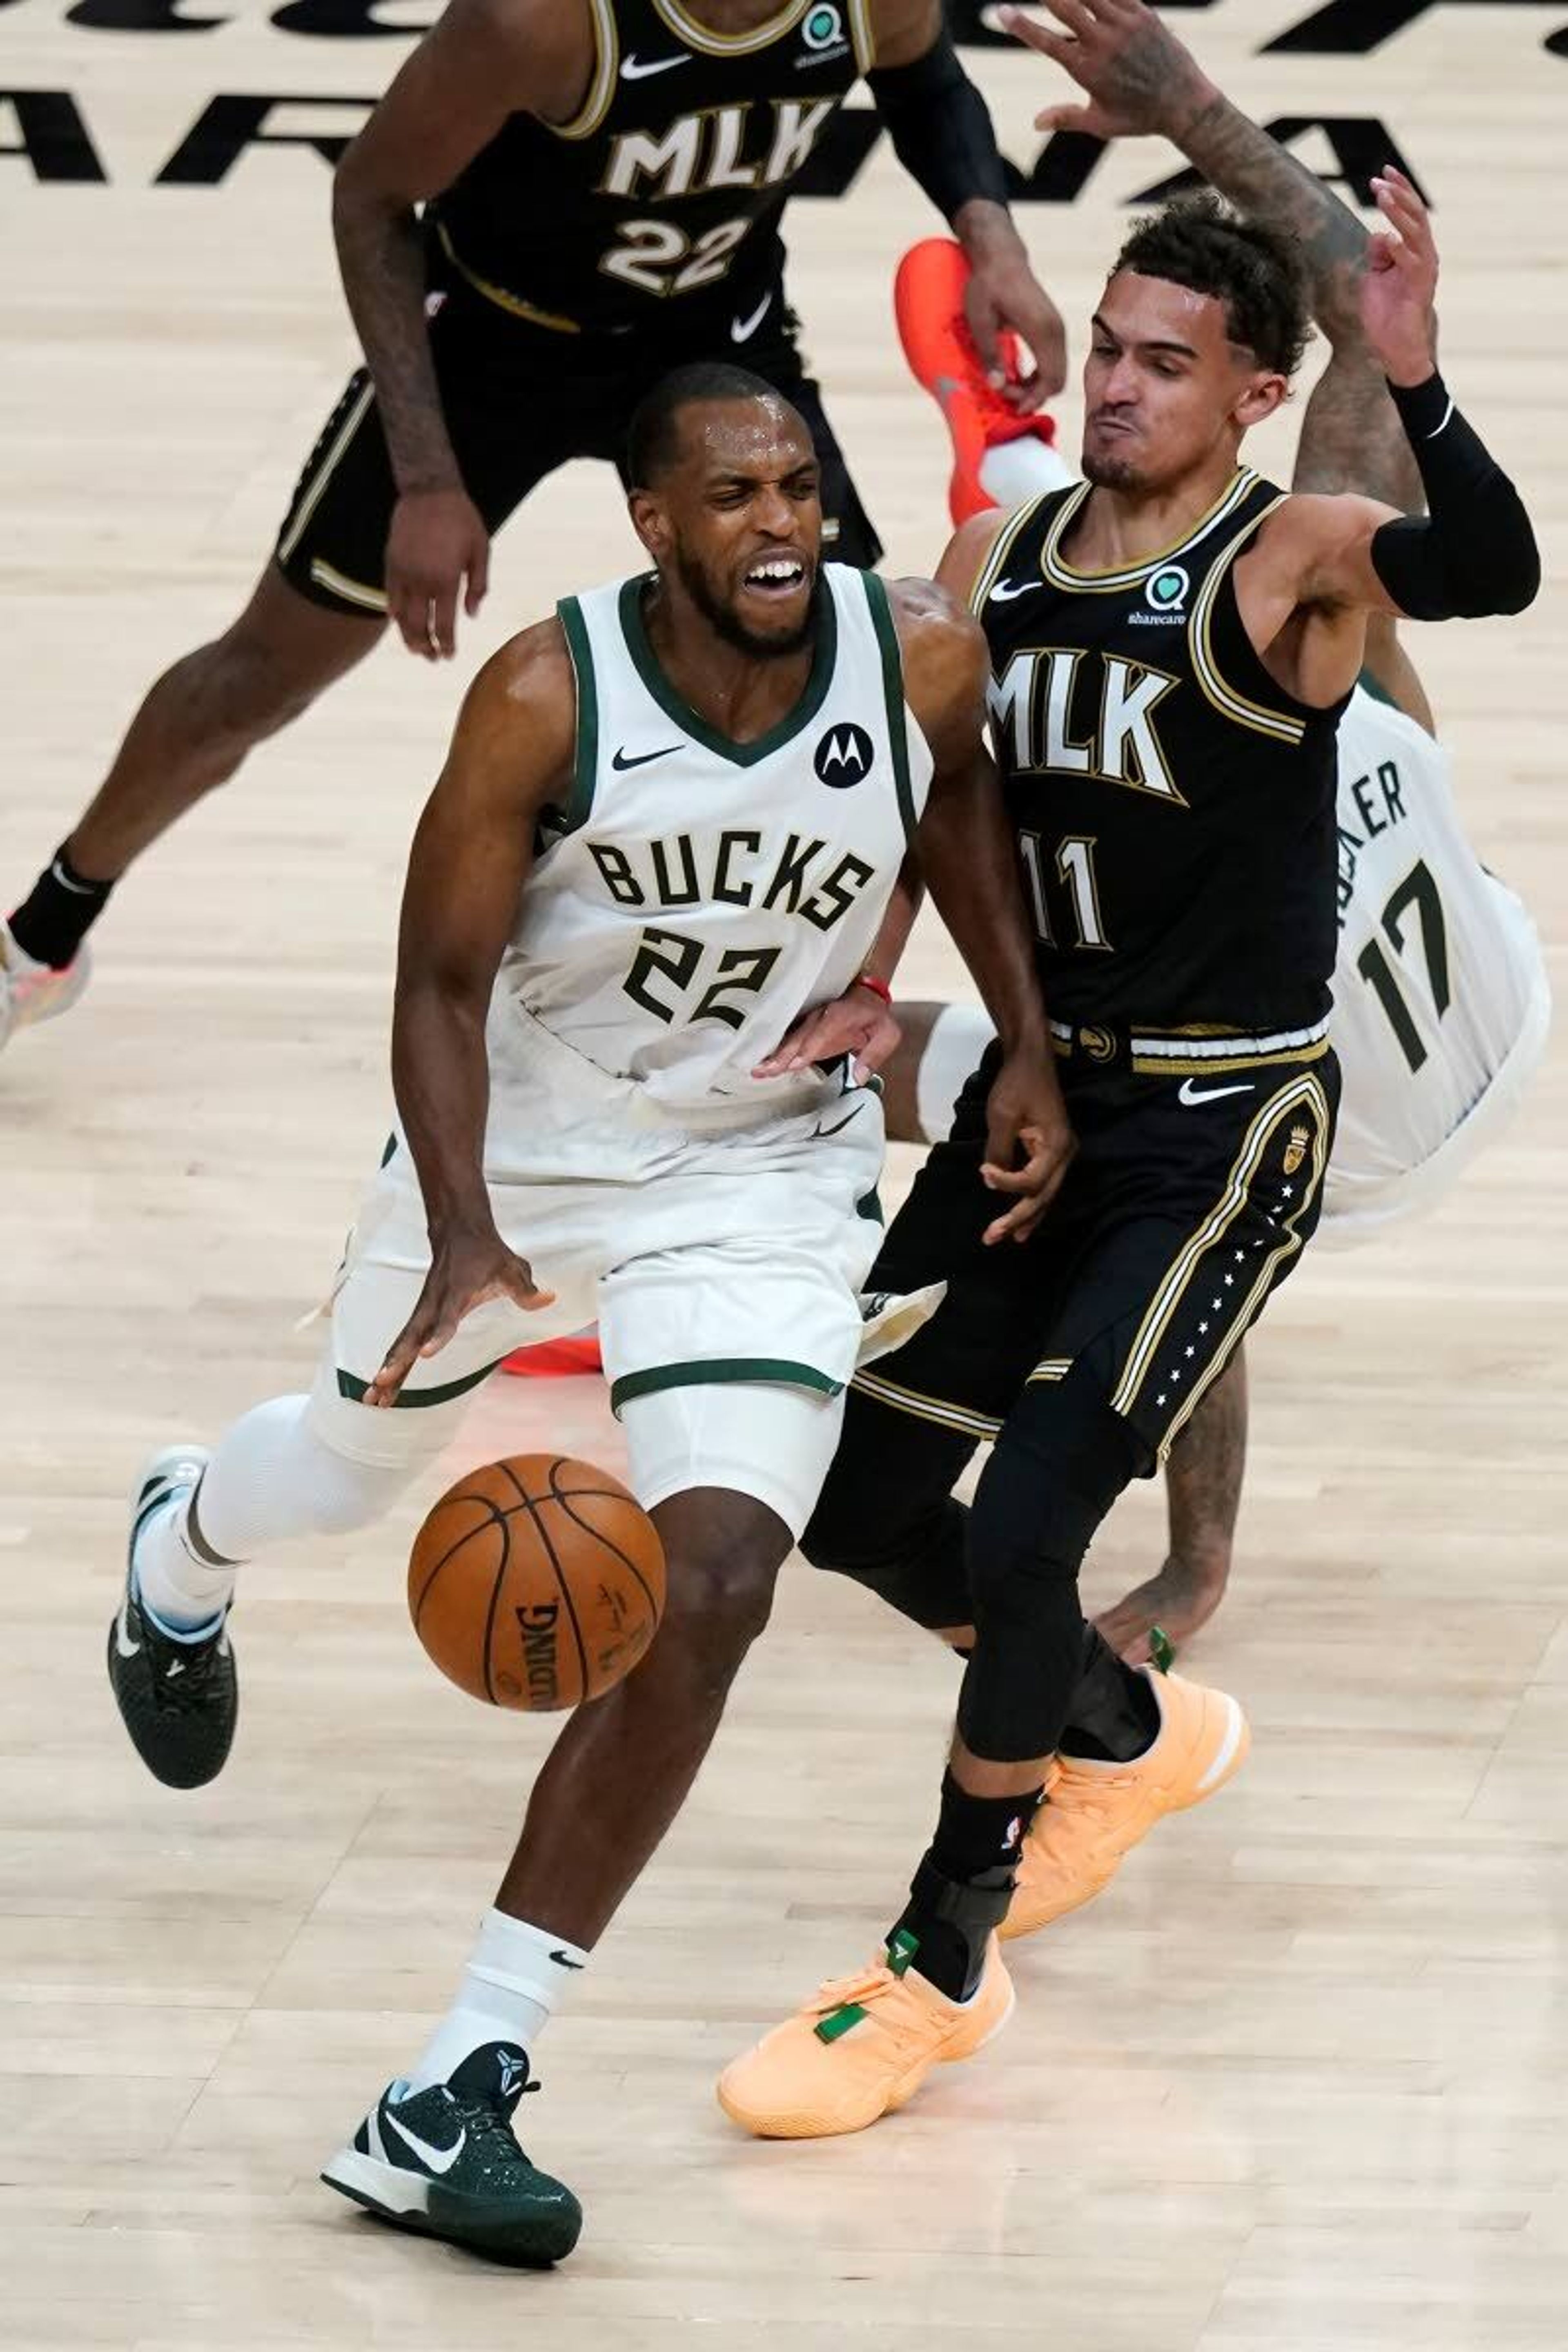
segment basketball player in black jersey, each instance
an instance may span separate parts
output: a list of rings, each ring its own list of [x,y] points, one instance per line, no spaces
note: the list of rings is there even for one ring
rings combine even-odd
[[[913,1340],[857,1378],[837,1457],[802,1547],[931,1627],[974,1626],[936,1832],[879,1963],[825,1995],[731,2065],[719,2086],[727,2112],[759,2134],[805,2137],[860,2128],[908,2099],[931,2064],[968,2055],[1006,2020],[1012,1997],[994,1932],[1027,1933],[1092,1898],[1157,1818],[1213,1794],[1245,1759],[1247,1727],[1234,1699],[1119,1660],[1081,1618],[1076,1575],[1093,1532],[1131,1477],[1150,1475],[1314,1230],[1338,1085],[1325,1032],[1335,945],[1334,726],[1361,669],[1369,612],[1434,619],[1522,610],[1539,587],[1539,558],[1522,503],[1448,396],[1435,366],[1436,250],[1424,205],[1393,171],[1374,184],[1390,235],[1374,241],[1359,296],[1363,332],[1387,376],[1430,506],[1420,520],[1359,496],[1285,496],[1237,462],[1243,436],[1285,399],[1308,332],[1306,274],[1288,243],[1205,195],[1137,226],[1100,301],[1085,376],[1084,484],[960,530],[942,569],[981,615],[992,652],[992,724],[1077,1152],[1047,1216],[1020,1247],[994,1248],[976,1126],[984,1065],[891,1229],[871,1281],[891,1290],[944,1278],[945,1301]],[[1134,0],[1047,0],[1061,34],[1005,10],[1011,29],[1067,68],[1089,67],[1141,10]],[[969,1510],[950,1498],[956,1479],[984,1435],[996,1439]]]
[[[1025,405],[1059,390],[1066,366],[1060,320],[1034,278],[1006,208],[1004,174],[985,106],[958,64],[938,0],[451,0],[345,154],[334,176],[333,221],[345,289],[365,356],[306,465],[268,566],[245,612],[221,636],[179,661],[150,690],[99,793],[0,936],[0,1034],[67,1010],[87,980],[82,941],[121,874],[181,814],[370,651],[391,618],[410,650],[433,659],[454,653],[459,600],[472,615],[485,593],[489,538],[538,481],[574,456],[621,462],[626,424],[641,395],[679,362],[711,357],[744,361],[805,415],[820,457],[828,552],[862,567],[880,553],[796,345],[783,277],[782,210],[837,108],[863,74],[907,170],[952,223],[976,270],[969,322],[984,354],[1009,327],[1036,355]]]

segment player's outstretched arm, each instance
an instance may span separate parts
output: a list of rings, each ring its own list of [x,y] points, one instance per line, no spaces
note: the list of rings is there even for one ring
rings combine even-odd
[[[444,191],[515,110],[569,120],[592,69],[592,37],[582,0],[454,0],[408,58],[337,166],[333,181],[332,224],[345,295],[373,378],[398,495],[387,550],[388,612],[411,651],[431,659],[454,653],[458,593],[470,615],[478,611],[488,581],[488,532],[464,486],[444,418],[426,320],[426,260],[416,205]]]
[[[952,226],[972,267],[964,301],[968,324],[993,386],[1021,410],[1032,410],[1061,391],[1067,373],[1066,330],[1058,311],[1037,281],[1007,207],[1006,180],[988,109],[956,56],[942,0],[871,0],[869,16],[875,53],[867,83],[902,165]],[[1008,329],[1019,335],[1034,358],[1032,372],[1009,383],[998,363],[997,337]]]
[[[921,870],[936,907],[981,993],[1002,1044],[1003,1060],[989,1094],[985,1181],[991,1189],[1017,1198],[988,1228],[985,1240],[1023,1239],[1032,1230],[1062,1181],[1075,1147],[1054,1065],[1013,842],[995,772],[984,740],[988,653],[980,625],[944,589],[924,581],[903,581],[890,590],[902,649],[906,696],[932,754],[935,770],[917,837]]]
[[[364,1402],[391,1405],[417,1357],[437,1354],[471,1307],[502,1295],[527,1307],[549,1303],[526,1263],[504,1246],[495,1226],[482,1167],[489,1090],[485,1030],[491,992],[530,869],[536,822],[545,806],[568,795],[574,748],[575,700],[571,665],[559,623],[553,620],[523,633],[484,666],[465,700],[446,763],[416,833],[403,900],[393,1031],[393,1076],[398,1108],[421,1184],[432,1253],[432,1267],[415,1313],[394,1344]]]
[[[1410,181],[1391,167],[1373,184],[1390,233],[1373,240],[1359,298],[1363,333],[1385,376],[1426,492],[1429,512],[1424,520],[1398,515],[1373,500],[1357,498],[1295,498],[1263,527],[1256,554],[1256,579],[1290,589],[1297,605],[1381,612],[1430,620],[1515,614],[1528,607],[1540,589],[1541,567],[1533,530],[1518,491],[1458,409],[1436,368],[1434,300],[1439,263],[1427,210]]]

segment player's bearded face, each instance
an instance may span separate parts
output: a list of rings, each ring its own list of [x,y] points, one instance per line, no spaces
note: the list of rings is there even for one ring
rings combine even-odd
[[[814,635],[820,598],[821,497],[815,450],[790,412],[776,412],[769,404],[757,417],[745,411],[732,422],[718,417],[689,479],[683,479],[668,514],[673,541],[668,560],[695,608],[718,635],[755,659],[784,657],[799,652]]]
[[[1095,316],[1084,376],[1085,422],[1081,465],[1087,479],[1099,486],[1135,493],[1156,493],[1234,450],[1238,436],[1235,412],[1238,394],[1249,379],[1249,360],[1227,338],[1224,305],[1164,280],[1123,271],[1111,279]]]

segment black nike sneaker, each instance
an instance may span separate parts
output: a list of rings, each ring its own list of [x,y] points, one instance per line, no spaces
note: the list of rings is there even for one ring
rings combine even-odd
[[[445,2083],[415,2092],[405,2079],[393,2082],[347,2145],[323,2168],[321,2180],[389,2223],[451,2242],[499,2263],[545,2266],[571,2253],[582,2229],[582,2209],[567,2187],[534,2168],[514,2137],[510,2121],[521,2096],[540,2087],[528,2079],[528,2059],[521,2048],[496,2042],[472,2052]]]
[[[195,1488],[209,1457],[204,1448],[184,1445],[166,1449],[152,1459],[133,1497],[124,1593],[108,1636],[107,1670],[117,1706],[137,1751],[154,1777],[166,1786],[188,1789],[205,1785],[220,1773],[232,1746],[237,1714],[237,1675],[225,1618],[195,1635],[175,1635],[158,1627],[139,1598],[135,1562],[137,1541],[149,1518]]]

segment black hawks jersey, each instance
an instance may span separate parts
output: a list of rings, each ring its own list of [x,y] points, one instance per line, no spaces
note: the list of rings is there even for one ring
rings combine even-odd
[[[718,36],[696,22],[676,0],[592,0],[595,70],[579,116],[559,127],[517,113],[429,209],[427,217],[449,263],[483,293],[522,320],[568,334],[691,328],[721,308],[736,331],[737,358],[784,258],[777,223],[786,196],[844,98],[870,61],[869,0],[789,0],[764,24],[743,35]]]
[[[1179,544],[1150,562],[1110,574],[1076,572],[1061,551],[1090,486],[1049,494],[1019,510],[1002,530],[972,593],[990,646],[992,737],[1035,924],[1047,1010],[1060,1022],[1166,1031],[1211,1027],[1249,1035],[1316,1030],[1327,1013],[1336,948],[1335,732],[1342,703],[1322,711],[1295,702],[1271,677],[1247,638],[1235,601],[1234,563],[1283,493],[1243,467],[1211,510]]]

